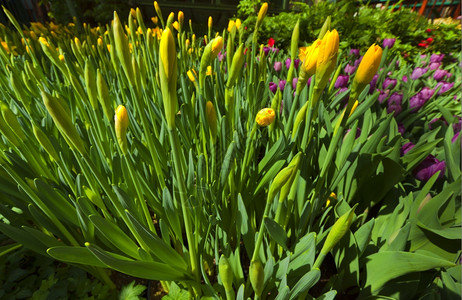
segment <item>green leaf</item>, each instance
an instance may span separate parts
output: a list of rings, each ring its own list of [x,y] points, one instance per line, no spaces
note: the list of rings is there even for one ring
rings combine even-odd
[[[369,243],[371,239],[372,233],[375,223],[375,219],[373,218],[359,228],[354,234],[358,248],[358,253],[360,257],[364,251]]]
[[[53,247],[48,249],[47,252],[50,256],[60,261],[70,263],[74,263],[93,266],[98,267],[106,268],[107,266],[91,253],[87,248],[83,247],[60,246],[58,247]]]
[[[386,251],[405,251],[406,244],[407,244],[411,228],[411,223],[407,223],[406,225],[395,232],[389,237],[387,241],[382,247],[379,251],[379,252]]]
[[[240,231],[242,235],[246,235],[248,231],[248,217],[245,205],[241,196],[241,194],[238,194],[238,211],[237,218],[236,223],[237,221],[237,227],[240,228]]]
[[[143,292],[146,288],[146,286],[142,285],[135,285],[135,281],[132,281],[131,283],[122,287],[120,292],[119,295],[119,299],[128,300],[137,300],[141,299],[139,297]]]
[[[220,184],[221,186],[225,186],[229,174],[232,166],[233,164],[233,158],[235,146],[235,142],[233,141],[232,141],[229,146],[226,153],[223,161],[221,170],[220,175]]]
[[[179,281],[191,279],[186,274],[168,265],[161,263],[145,261],[132,261],[119,259],[115,258],[104,251],[88,244],[87,248],[102,262],[109,267],[120,272],[136,277],[153,280]]]
[[[449,261],[415,253],[395,251],[386,251],[384,252],[376,253],[368,256],[366,264],[367,274],[367,279],[365,287],[370,287],[372,295],[376,294],[388,281],[403,275],[414,272],[420,272],[436,268],[447,268],[455,266],[455,264]]]
[[[127,211],[125,212],[129,219],[132,223],[134,228],[137,232],[139,236],[144,242],[148,248],[144,250],[151,252],[154,256],[158,257],[161,261],[165,263],[178,268],[184,272],[187,272],[188,265],[180,255],[173,249],[162,240],[158,237],[154,235],[147,229]]]
[[[333,290],[331,291],[330,291],[322,295],[315,299],[318,300],[333,300],[337,294],[337,291]]]
[[[162,300],[188,300],[190,299],[189,294],[188,292],[182,289],[176,284],[173,281],[170,285],[168,295],[162,297]]]
[[[290,292],[290,288],[286,285],[287,286],[282,287],[278,290],[278,294],[275,300],[285,300],[289,299]]]
[[[282,227],[272,219],[268,218],[270,217],[265,217],[264,220],[266,229],[274,241],[275,241],[286,250],[288,250],[287,247],[286,243],[287,241],[287,237],[286,233]]]
[[[164,187],[163,192],[162,202],[165,213],[165,218],[167,222],[175,234],[177,238],[179,238],[181,242],[182,240],[182,233],[181,226],[179,218],[179,214],[175,208],[171,195],[167,187]]]
[[[319,269],[314,269],[304,275],[295,285],[291,291],[290,297],[289,299],[291,300],[296,299],[304,293],[308,291],[311,287],[315,285],[318,281],[320,279],[321,273]]]
[[[110,242],[124,253],[134,258],[139,259],[138,246],[135,242],[122,231],[119,226],[100,217],[92,214],[89,218],[94,225]]]
[[[276,176],[280,170],[284,165],[286,161],[287,160],[280,160],[276,162],[275,161],[274,165],[270,168],[259,182],[256,189],[255,188],[254,195],[256,195],[260,190],[260,189]]]

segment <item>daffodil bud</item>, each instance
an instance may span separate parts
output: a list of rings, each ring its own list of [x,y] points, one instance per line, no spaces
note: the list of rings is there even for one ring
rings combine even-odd
[[[308,107],[309,102],[305,102],[305,104],[301,107],[296,116],[293,127],[292,134],[292,138],[294,139],[298,129],[303,121],[305,120],[306,116],[306,111]]]
[[[269,125],[273,123],[276,117],[275,112],[272,108],[263,108],[257,113],[256,118],[255,120],[258,125],[264,127]]]
[[[179,31],[181,31],[183,27],[184,19],[184,14],[181,10],[180,12],[179,10],[178,15]]]
[[[134,76],[130,58],[130,50],[128,40],[125,34],[124,29],[116,12],[114,10],[114,18],[113,27],[114,41],[116,54],[120,62],[129,82],[133,86],[135,86]]]
[[[306,49],[306,53],[305,58],[300,69],[299,79],[297,83],[296,91],[299,95],[305,87],[310,77],[316,73],[317,58],[318,58],[320,46],[322,41],[318,39],[311,46]]]
[[[249,275],[250,281],[256,296],[260,298],[263,291],[264,285],[264,269],[262,263],[258,260],[254,260],[253,262],[252,260],[249,270]]]
[[[48,138],[48,136],[38,127],[34,124],[32,124],[34,136],[40,144],[45,150],[48,154],[53,160],[58,161],[59,157],[57,153],[52,144]]]
[[[163,20],[162,13],[159,5],[157,1],[154,1],[154,7],[156,12],[158,16],[158,18],[160,18],[162,24]],[[157,19],[155,23],[156,25],[157,23]]]
[[[206,106],[206,117],[208,125],[210,130],[213,143],[215,143],[217,134],[217,118],[216,111],[211,101],[207,101]]]
[[[319,34],[318,39],[323,39],[324,36],[329,29],[330,31],[331,20],[331,16],[328,16],[325,21],[321,29]]]
[[[83,141],[77,131],[72,121],[67,109],[64,108],[60,100],[50,95],[44,91],[41,91],[42,98],[44,102],[45,106],[47,110],[51,116],[55,124],[71,148],[78,150],[82,155],[86,155],[86,149]]]
[[[144,23],[144,19],[142,15],[141,11],[137,6],[136,11],[136,18],[139,25],[143,31],[143,34],[146,30],[146,28]]]
[[[281,189],[288,181],[290,178],[295,167],[294,165],[290,165],[279,171],[279,172],[275,177],[273,181],[270,186],[268,194],[267,201],[269,202],[273,201],[273,200],[276,195]]]
[[[171,12],[168,17],[167,20],[166,27],[170,27],[173,24],[174,20],[174,14],[175,13]]]
[[[235,26],[235,21],[233,20],[229,20],[228,26],[227,29],[228,32],[231,33],[231,31]]]
[[[118,143],[121,149],[123,154],[126,155],[128,147],[127,142],[126,134],[129,123],[128,114],[126,108],[122,105],[120,105],[116,108],[115,113],[114,119],[115,125],[115,131]]]
[[[208,27],[209,31],[211,31],[213,23],[213,20],[211,16],[209,16],[208,21]]]
[[[212,60],[216,58],[219,52],[222,50],[223,46],[223,38],[220,36],[218,36],[211,41],[212,45],[212,50],[211,48],[212,54]]]
[[[289,193],[296,176],[300,163],[302,157],[302,153],[300,151],[298,154],[294,156],[288,166],[289,167],[293,167],[292,172],[289,178],[286,183],[285,183],[281,189],[279,197],[279,202],[283,202]]]
[[[367,84],[369,84],[374,76],[377,72],[380,65],[381,60],[382,56],[382,48],[374,43],[370,47],[363,57],[359,65],[353,80],[352,90],[352,94],[356,95],[356,96],[360,94]]]
[[[98,99],[103,109],[103,111],[109,122],[112,120],[112,107],[111,102],[109,96],[109,92],[107,84],[102,75],[99,69],[97,71],[96,82],[98,95]]]
[[[358,204],[357,204],[338,219],[334,224],[329,232],[327,237],[321,250],[321,255],[325,255],[331,251],[332,249],[348,231],[351,225],[354,215],[354,211]]]
[[[85,66],[85,84],[89,100],[91,105],[93,109],[98,109],[98,95],[96,81],[96,73],[93,67],[90,62],[91,61],[86,61]]]
[[[256,28],[258,28],[261,24],[267,13],[268,9],[268,3],[266,2],[264,2],[261,7],[259,11],[256,24]]]
[[[332,31],[328,31],[323,38],[320,46],[319,47],[319,53],[317,58],[316,73],[315,88],[319,90],[323,90],[327,83],[331,74],[335,68],[337,61],[337,56],[339,45],[339,38],[338,33],[335,29]]]
[[[175,125],[175,116],[178,111],[178,105],[176,89],[177,87],[177,57],[175,42],[171,31],[168,27],[163,31],[159,48],[160,76],[161,88],[166,119],[169,129],[173,129]]]
[[[298,51],[298,47],[300,31],[299,20],[297,20],[297,22],[294,27],[292,34],[291,43],[291,57],[293,61],[297,55]]]
[[[239,30],[239,28],[240,28],[242,23],[240,19],[236,19],[235,24],[237,29]]]
[[[226,292],[232,291],[233,287],[232,288],[233,280],[233,272],[229,262],[227,258],[223,255],[220,256],[218,268],[219,270],[219,275]]]
[[[241,44],[234,54],[228,79],[227,84],[228,87],[232,87],[235,83],[237,79],[238,75],[241,70],[245,60],[244,51],[244,44]]]
[[[20,125],[16,116],[5,103],[1,103],[1,112],[4,119],[6,123],[10,128],[15,135],[20,139],[18,140],[24,141],[26,137],[22,129],[21,125]]]

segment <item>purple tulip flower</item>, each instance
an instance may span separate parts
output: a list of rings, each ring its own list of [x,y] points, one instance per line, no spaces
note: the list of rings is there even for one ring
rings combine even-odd
[[[347,87],[348,83],[349,77],[348,75],[339,75],[334,85],[334,88],[339,89],[337,88],[342,88]]]
[[[299,60],[298,58],[294,60],[294,66],[296,70],[297,68],[297,71],[300,63],[300,58]]]
[[[443,54],[432,54],[430,58],[430,62],[433,63],[440,63],[442,62],[445,55]]]
[[[440,81],[444,79],[448,74],[448,71],[441,69],[437,69],[433,75],[433,77],[436,81]]]
[[[269,88],[272,93],[275,94],[277,90],[278,85],[276,83],[272,82],[269,83]]]
[[[282,62],[277,61],[277,62],[274,63],[274,69],[276,72],[280,72],[282,69]]]
[[[451,138],[451,142],[454,143],[460,135],[460,132],[458,132]]]
[[[280,80],[278,86],[279,84],[279,90],[280,88],[281,92],[283,92],[286,84],[286,80]]]
[[[387,48],[392,48],[396,40],[395,38],[392,38],[388,39],[384,39],[383,42],[383,48],[389,47]]]
[[[294,78],[293,78],[292,82],[293,90],[295,90],[298,82],[298,78],[296,77]]]
[[[443,81],[439,81],[435,88],[436,90],[440,85],[441,87],[441,89],[439,89],[438,94],[439,95],[440,95],[446,92],[452,88],[454,87],[454,82],[450,83]]]
[[[367,93],[371,94],[375,91],[378,78],[378,74],[375,74],[370,83],[370,84],[369,92]]]
[[[438,178],[442,178],[444,176],[445,170],[445,161],[440,161],[433,156],[434,155],[430,155],[425,158],[423,162],[422,162],[413,170],[413,174],[418,180],[423,181],[428,181],[433,175],[439,171],[441,171],[439,175],[438,174]]]
[[[270,49],[270,47],[265,47],[267,46],[263,47],[263,51],[265,54],[265,56],[268,56]]]
[[[349,64],[347,64],[344,69],[344,72],[350,75],[354,73],[356,69],[356,66],[353,65],[353,66]]]
[[[397,80],[396,79],[392,79],[387,77],[387,79],[386,77],[382,85],[383,90],[384,89],[392,89],[396,86],[397,82]]]
[[[402,78],[402,81],[407,83],[408,82],[408,78],[405,74]]]
[[[408,152],[415,146],[412,142],[407,142],[409,143],[404,144],[401,149],[401,156],[405,155]]]
[[[378,99],[379,103],[383,103],[388,97],[389,93],[389,90],[383,90],[385,91],[380,90],[379,89],[380,93],[378,97]]]
[[[355,60],[354,65],[356,68],[358,67],[362,60],[363,56],[361,56],[361,57]]]
[[[432,62],[434,63],[430,63],[429,68],[431,70],[437,70],[441,65],[441,63],[439,62]]]
[[[419,93],[421,98],[425,101],[427,101],[433,96],[434,92],[435,91],[427,87],[424,87]]]
[[[394,112],[394,114],[395,116],[399,114],[402,110],[402,101],[403,95],[399,93],[396,92],[392,94],[388,100],[388,104],[387,111],[389,113]]]
[[[349,51],[350,55],[356,56],[359,56],[359,49],[350,49],[350,53]]]
[[[402,135],[404,135],[405,131],[405,129],[404,124],[400,123],[398,123],[398,132]]]
[[[286,69],[289,69],[291,64],[291,58],[287,58],[285,61]]]
[[[428,70],[427,68],[422,68],[418,67],[414,69],[411,75],[411,79],[414,80],[415,80],[423,76]]]

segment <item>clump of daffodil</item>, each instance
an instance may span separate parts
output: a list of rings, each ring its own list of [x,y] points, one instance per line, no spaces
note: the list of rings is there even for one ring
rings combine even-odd
[[[169,129],[173,129],[175,126],[175,116],[178,111],[178,103],[176,90],[177,82],[177,55],[174,38],[171,31],[168,27],[163,31],[159,48],[159,72],[165,115]]]
[[[351,93],[354,99],[352,100],[356,100],[356,98],[362,91],[371,81],[373,77],[377,72],[382,58],[382,48],[374,43],[370,47],[363,57],[359,65],[353,80],[352,89]]]
[[[115,127],[115,131],[118,143],[120,147],[123,154],[126,155],[128,147],[127,142],[126,134],[129,123],[128,114],[126,108],[122,105],[120,105],[116,108],[114,117]]]
[[[273,123],[275,119],[276,115],[274,110],[271,108],[262,108],[257,114],[255,120],[258,125],[264,127],[269,125]]]

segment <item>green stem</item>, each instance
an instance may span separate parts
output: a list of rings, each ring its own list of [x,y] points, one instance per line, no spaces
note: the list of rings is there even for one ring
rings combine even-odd
[[[264,231],[265,231],[265,227],[264,218],[268,216],[271,205],[272,200],[268,199],[266,204],[265,209],[260,226],[260,229],[258,233],[257,239],[252,257],[251,261],[254,261],[258,259],[258,257],[260,249],[263,239]]]

